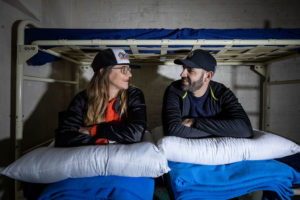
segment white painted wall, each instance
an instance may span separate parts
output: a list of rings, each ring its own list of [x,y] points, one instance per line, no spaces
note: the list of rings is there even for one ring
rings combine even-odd
[[[87,1],[73,0],[29,0],[25,1],[15,0],[1,0],[0,5],[0,82],[1,97],[0,102],[0,125],[1,129],[0,138],[0,167],[6,166],[12,159],[10,152],[11,129],[10,124],[12,94],[11,81],[13,62],[11,54],[15,46],[11,47],[13,24],[18,20],[28,19],[35,20],[44,27],[73,28],[165,28],[169,29],[180,28],[219,28],[223,29],[236,28],[300,28],[299,0],[264,0],[244,0],[240,1],[232,0],[225,1],[221,0],[129,0],[125,1],[117,0],[91,0]],[[35,84],[25,81],[24,86],[24,97],[25,105],[24,112],[26,141],[28,146],[52,136],[57,122],[56,113],[67,105],[72,95],[72,90],[69,86],[51,85],[40,83]],[[271,129],[300,143],[298,122],[300,118],[299,97],[299,84],[282,88],[281,86],[272,86],[271,94],[272,98],[271,105],[272,110],[270,122]],[[253,73],[246,67],[219,66],[214,80],[223,82],[233,90],[249,115],[254,127],[258,127],[259,103],[258,105],[259,93],[258,89],[259,83],[258,76]],[[144,90],[148,109],[149,128],[155,127],[160,124],[161,99],[165,87],[173,80],[169,77],[165,77],[163,67],[146,65],[140,70],[133,71],[133,83]],[[272,65],[272,77],[276,80],[282,79],[299,78],[299,59],[292,59]],[[39,74],[45,77],[73,78],[69,71],[72,66],[68,66],[61,74],[60,70],[63,66],[71,64],[65,62],[61,62],[39,68],[28,66],[24,71],[29,74]],[[0,194],[5,199],[12,199],[8,197],[7,179],[1,177]],[[179,73],[178,69],[170,67],[174,74]]]

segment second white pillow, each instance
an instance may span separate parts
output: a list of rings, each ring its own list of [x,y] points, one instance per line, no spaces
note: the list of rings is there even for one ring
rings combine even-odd
[[[162,151],[168,160],[178,162],[183,162],[208,165],[215,165],[226,164],[246,160],[262,160],[280,158],[300,152],[300,146],[289,140],[277,135],[257,130],[254,130],[254,138],[248,139],[244,138],[218,137],[216,138],[188,139],[172,136],[163,137],[157,141],[158,148]],[[162,134],[162,127],[158,127],[153,130],[154,138]]]

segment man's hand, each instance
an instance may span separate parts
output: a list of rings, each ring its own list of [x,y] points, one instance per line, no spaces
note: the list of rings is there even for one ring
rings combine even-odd
[[[190,127],[192,126],[195,120],[193,119],[195,118],[186,118],[182,120],[182,124],[185,126]]]
[[[92,127],[80,127],[80,129],[78,131],[83,134],[87,134],[90,135],[90,132]]]

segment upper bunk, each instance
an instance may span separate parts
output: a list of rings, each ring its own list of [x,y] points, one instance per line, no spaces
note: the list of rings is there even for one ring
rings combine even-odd
[[[63,29],[41,28],[25,28],[25,35],[24,44],[38,46],[38,53],[27,62],[32,65],[41,65],[62,58],[71,61],[80,65],[89,65],[99,49],[114,47],[122,48],[127,52],[132,63],[143,64],[143,63],[162,64],[172,64],[174,59],[183,58],[191,51],[200,48],[209,51],[215,56],[219,65],[258,65],[267,64],[273,61],[291,56],[299,53],[300,47],[300,29],[192,29],[188,28],[182,29]]]

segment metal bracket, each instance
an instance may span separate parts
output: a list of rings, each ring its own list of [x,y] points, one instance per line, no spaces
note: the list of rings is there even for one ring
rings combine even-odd
[[[17,48],[17,64],[22,64],[32,57],[36,54],[38,53],[38,46],[34,45],[18,45]]]
[[[167,39],[162,39],[164,40],[160,40],[162,41],[161,50],[160,54],[162,55],[166,55],[167,53],[169,40]]]
[[[266,77],[266,68],[264,66],[260,65],[254,65],[253,67],[252,65],[250,69],[259,75],[264,78]]]
[[[138,54],[139,52],[138,48],[136,44],[137,43],[136,40],[132,39],[128,39],[126,40],[131,43],[130,44],[129,47],[130,45],[130,49],[132,53],[133,54]]]

